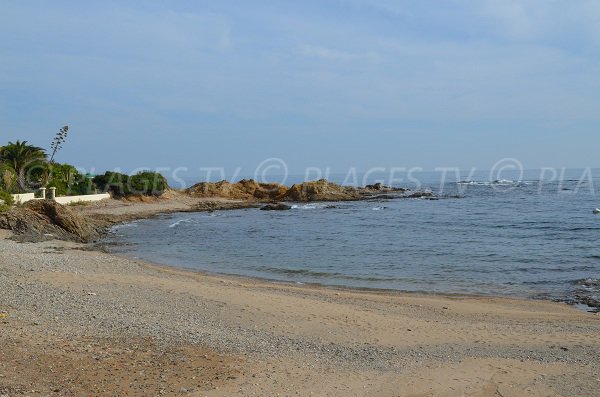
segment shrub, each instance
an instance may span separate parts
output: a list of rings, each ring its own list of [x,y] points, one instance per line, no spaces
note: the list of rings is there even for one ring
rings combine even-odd
[[[159,173],[148,171],[144,171],[132,176],[115,172],[108,171],[103,175],[94,176],[93,182],[100,190],[111,193],[117,197],[121,197],[136,194],[157,196],[163,193],[169,187],[166,179]]]
[[[161,195],[166,190],[169,188],[168,183],[165,177],[159,173],[148,171],[143,171],[129,178],[131,193],[139,194],[157,196]]]
[[[104,192],[109,192],[115,196],[124,196],[130,194],[129,183],[129,176],[121,173],[107,171],[104,175],[98,175],[94,177],[92,181],[98,188]]]
[[[4,212],[10,208],[14,203],[14,201],[12,195],[4,191],[0,190],[0,201],[1,199],[0,206],[0,213]]]
[[[73,166],[69,164],[50,164],[48,165],[51,177],[46,187],[55,187],[57,196],[80,195],[91,194],[95,189],[92,182],[83,175]]]

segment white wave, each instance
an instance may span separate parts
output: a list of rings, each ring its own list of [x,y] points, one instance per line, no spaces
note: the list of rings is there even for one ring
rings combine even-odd
[[[383,210],[386,207],[380,206],[376,206],[378,207],[373,207],[372,210],[375,211]]]
[[[309,204],[306,204],[298,207],[298,208],[303,209],[315,209],[324,208],[325,205],[323,204],[318,204],[313,203]]]
[[[114,226],[109,229],[109,233],[115,233],[120,230],[123,229],[127,228],[138,227],[138,221],[133,221],[129,223],[116,225]]]
[[[491,185],[491,182],[475,181],[461,181],[456,184],[463,185],[482,186],[486,186]]]
[[[500,180],[488,181],[461,181],[456,183],[459,185],[482,186],[506,185],[529,185],[535,183],[531,181],[516,181],[504,179],[498,179]]]
[[[174,228],[178,226],[182,223],[187,223],[191,221],[191,218],[186,218],[184,219],[178,220],[178,221],[168,226],[170,228]]]

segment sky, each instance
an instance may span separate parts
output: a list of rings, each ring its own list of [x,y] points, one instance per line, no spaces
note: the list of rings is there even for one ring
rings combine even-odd
[[[600,1],[509,0],[449,1],[337,0],[271,1],[10,1],[0,0],[0,143],[21,139],[48,148],[56,131],[67,124],[71,133],[57,159],[90,171],[185,167],[191,175],[211,166],[250,175],[265,159],[280,158],[292,173],[303,173],[306,167],[329,168],[341,173],[352,167],[365,171],[373,167],[452,167],[488,169],[503,158],[516,158],[527,168],[552,167],[600,167]]]

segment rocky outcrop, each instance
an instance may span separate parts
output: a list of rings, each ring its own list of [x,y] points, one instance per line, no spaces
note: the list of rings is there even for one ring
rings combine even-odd
[[[205,182],[199,183],[187,189],[186,192],[194,197],[205,198],[210,198],[217,197],[235,200],[249,200],[266,201],[277,200],[284,196],[287,190],[286,186],[275,183],[259,183],[251,179],[233,183],[226,181],[214,182]]]
[[[289,188],[283,185],[275,183],[259,183],[250,179],[232,183],[227,181],[199,183],[187,189],[186,193],[193,197],[204,198],[220,198],[232,200],[237,200],[265,202],[278,202],[282,201],[301,202],[326,201],[348,201],[368,199],[384,199],[405,198],[404,194],[408,189],[391,187],[378,183],[360,188],[339,185],[323,179],[316,181],[311,181],[293,185]],[[418,193],[420,197],[426,197],[431,193]]]
[[[33,242],[55,239],[83,242],[89,242],[99,239],[104,228],[108,226],[107,222],[82,216],[68,207],[49,200],[35,200],[13,208],[0,215],[0,228],[13,231],[17,240]]]
[[[293,185],[286,193],[283,199],[287,201],[307,202],[312,201],[342,201],[359,200],[362,196],[359,190],[352,187],[341,186],[337,184],[329,182],[324,179],[316,181],[311,181]]]

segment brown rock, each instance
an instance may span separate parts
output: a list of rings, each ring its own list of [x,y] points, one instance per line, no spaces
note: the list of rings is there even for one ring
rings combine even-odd
[[[216,183],[210,182],[205,182],[199,183],[187,189],[186,192],[195,197],[205,198],[206,197],[218,197],[239,200],[276,200],[282,198],[287,190],[286,186],[275,183],[259,183],[251,179],[232,183],[224,180]]]
[[[285,200],[290,201],[297,201],[301,202],[314,201],[343,201],[358,200],[362,197],[359,191],[351,187],[341,186],[337,184],[329,182],[324,179],[322,179],[317,181],[305,182],[301,184],[295,184],[285,193]]]
[[[397,192],[403,192],[407,189],[389,187],[381,184],[370,185],[364,188],[355,188],[336,184],[323,179],[316,181],[311,181],[293,185],[289,189],[283,185],[275,183],[259,183],[250,179],[232,183],[227,181],[199,183],[187,189],[186,193],[194,197],[205,198],[211,198],[216,197],[234,200],[267,201],[293,201],[300,202],[323,201],[348,201],[372,198],[376,193]]]

